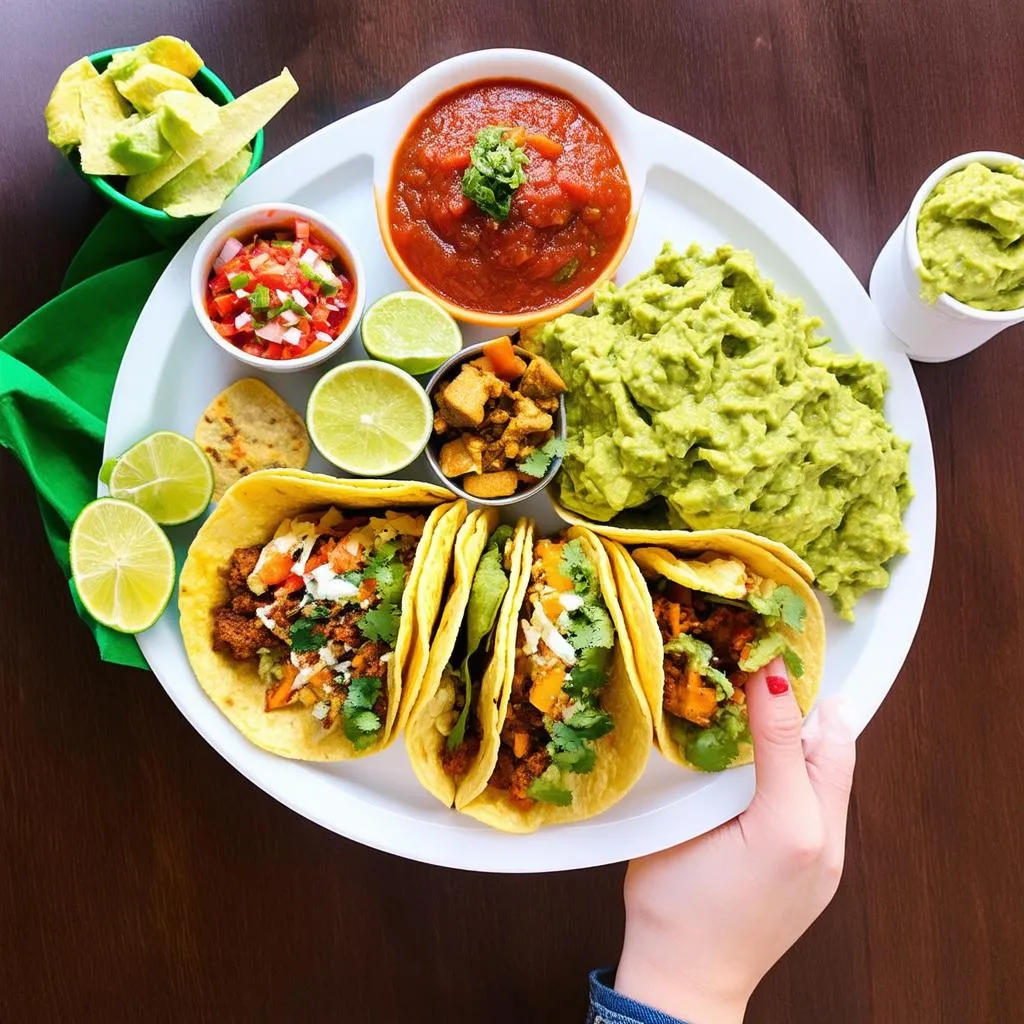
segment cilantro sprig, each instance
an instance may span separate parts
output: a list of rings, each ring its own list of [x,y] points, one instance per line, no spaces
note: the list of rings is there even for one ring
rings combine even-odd
[[[380,679],[372,677],[352,677],[349,681],[348,693],[342,707],[342,712],[344,719],[344,733],[358,751],[366,749],[377,741],[382,724],[380,717],[372,710],[379,696],[382,684]]]
[[[564,438],[552,437],[546,442],[517,464],[518,470],[524,474],[539,479],[546,475],[553,461],[565,454],[566,444]]]
[[[804,600],[786,585],[779,585],[763,596],[753,592],[747,596],[748,603],[757,612],[770,621],[768,625],[773,626],[780,621],[795,631],[802,631],[807,609]]]

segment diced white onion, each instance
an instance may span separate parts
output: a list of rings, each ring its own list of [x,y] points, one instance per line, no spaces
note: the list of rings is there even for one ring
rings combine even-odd
[[[234,294],[237,298],[242,299],[249,298],[249,293],[243,289],[237,289]]]
[[[578,594],[572,593],[562,593],[559,597],[560,603],[565,610],[571,612],[578,610],[583,605],[584,601]]]
[[[219,271],[222,266],[229,261],[243,249],[243,244],[236,238],[230,237],[224,243],[217,258],[214,262],[214,270]]]
[[[235,318],[234,325],[237,330],[241,330],[242,329],[252,322],[252,316],[247,312],[242,312]]]
[[[279,316],[280,321],[286,325],[290,326],[296,324],[300,318],[291,310],[286,308]]]
[[[338,658],[328,644],[318,650],[319,657],[325,666],[331,667],[337,664]]]
[[[359,587],[337,575],[328,563],[316,568],[304,578],[308,590],[317,600],[345,601],[357,595]]]
[[[299,344],[302,338],[302,332],[296,327],[290,327],[282,333],[281,340],[285,343],[291,345],[295,345]]]
[[[256,616],[267,629],[273,632],[276,626],[276,622],[267,612],[265,606],[258,606],[256,609]]]
[[[326,303],[326,308],[330,310],[336,311],[340,309],[338,305],[332,302]]]
[[[317,331],[315,337],[319,340],[329,344],[335,340],[331,335],[327,333],[322,331]]]
[[[256,330],[256,336],[266,341],[273,343],[277,343],[281,341],[285,333],[285,326],[276,321]]]
[[[263,252],[254,255],[249,259],[250,267],[255,269],[263,265],[270,258],[268,254]]]
[[[303,309],[307,308],[309,304],[309,300],[302,292],[297,289],[292,289],[291,296],[295,303],[302,307]]]
[[[296,240],[292,245],[291,249],[293,253],[297,255],[301,253],[303,246],[302,240]]]
[[[307,248],[299,258],[299,262],[307,265],[312,268],[319,259],[318,254],[310,248]]]
[[[287,302],[291,298],[288,292],[281,289],[277,289],[275,290],[279,303],[283,304]]]

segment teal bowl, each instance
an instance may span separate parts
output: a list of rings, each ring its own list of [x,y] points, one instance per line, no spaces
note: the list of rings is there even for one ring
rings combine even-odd
[[[206,217],[189,217],[177,218],[128,198],[123,191],[123,178],[88,174],[82,171],[76,149],[68,157],[80,175],[108,202],[138,219],[142,226],[161,244],[175,244],[189,236]],[[223,81],[207,67],[202,66],[192,80],[198,91],[222,106],[236,98]],[[261,165],[264,149],[264,134],[262,129],[252,138],[252,156],[245,177],[250,175]],[[106,68],[115,53],[134,48],[125,46],[108,49],[91,55],[87,58],[100,73]]]

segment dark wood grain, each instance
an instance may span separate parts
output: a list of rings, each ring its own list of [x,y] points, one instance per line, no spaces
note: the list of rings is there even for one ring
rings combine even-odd
[[[150,675],[100,665],[44,542],[31,490],[14,460],[1,457],[4,568],[0,575],[0,949],[0,1019],[14,1021],[228,1021],[465,1022],[572,1021],[583,1015],[586,968],[616,960],[622,920],[619,867],[555,876],[493,877],[443,871],[388,857],[335,837],[287,811],[235,773],[192,730]],[[744,163],[802,210],[865,281],[874,257],[926,174],[950,155],[978,148],[1021,150],[1024,6],[1004,0],[718,0],[562,3],[472,0],[279,4],[38,0],[0,5],[0,37],[4,42],[0,148],[4,331],[55,292],[65,266],[103,207],[47,145],[40,112],[59,70],[84,53],[169,32],[186,36],[237,91],[289,64],[303,90],[267,133],[268,155],[390,91],[443,56],[491,44],[544,48],[589,65],[639,108],[681,127]],[[1021,608],[1024,604],[1024,501],[1020,419],[1024,332],[1017,328],[957,364],[917,367],[935,443],[940,509],[934,581],[918,639],[894,690],[861,742],[845,882],[834,904],[757,991],[748,1020],[806,1022],[1008,1021],[1020,1018],[1022,886]]]

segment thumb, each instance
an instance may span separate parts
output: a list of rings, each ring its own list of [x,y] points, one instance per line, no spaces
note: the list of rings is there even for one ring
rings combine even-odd
[[[753,741],[756,781],[755,804],[766,804],[777,811],[792,804],[794,797],[812,796],[801,738],[802,717],[782,659],[777,658],[747,680],[746,689],[750,729]]]

